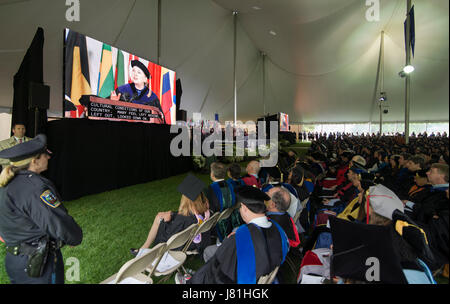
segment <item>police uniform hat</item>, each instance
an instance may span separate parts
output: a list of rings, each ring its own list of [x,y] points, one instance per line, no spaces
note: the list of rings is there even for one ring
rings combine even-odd
[[[146,75],[147,79],[150,79],[150,74],[147,68],[141,61],[137,60],[133,60],[132,62],[131,60],[131,66],[134,67],[136,66],[142,70],[145,75]]]
[[[246,185],[241,187],[237,190],[236,197],[236,202],[239,203],[243,203],[243,204],[248,206],[253,205],[260,205],[261,207],[265,207],[265,205],[264,201],[269,201],[270,197],[265,193],[259,189],[255,187],[249,186]]]
[[[25,142],[14,146],[10,148],[0,151],[0,158],[9,159],[12,165],[19,166],[24,165],[29,162],[25,160],[30,160],[34,156],[43,153],[49,153],[46,146],[46,136],[43,134],[39,134],[33,139]]]
[[[181,184],[180,183],[177,189],[181,194],[182,194],[189,198],[190,200],[195,201],[197,198],[202,192],[206,187],[205,183],[192,174],[188,174]]]

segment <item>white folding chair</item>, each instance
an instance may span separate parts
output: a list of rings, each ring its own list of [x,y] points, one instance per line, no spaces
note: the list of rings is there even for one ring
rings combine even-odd
[[[279,269],[279,266],[277,266],[273,271],[266,275],[262,276],[258,279],[257,284],[272,284],[272,283],[276,277],[277,274]]]
[[[303,208],[305,208],[307,203],[308,203],[309,199],[309,197],[305,199],[306,200],[301,201],[301,206],[302,204]]]
[[[161,276],[167,276],[171,274],[179,268],[185,261],[187,257],[186,253],[181,250],[173,250],[184,246],[191,238],[193,232],[197,230],[198,224],[193,224],[182,231],[171,236],[166,243],[165,251],[153,274],[158,277]]]
[[[228,208],[224,210],[221,212],[217,221],[218,222],[222,220],[224,220],[231,216],[231,214],[235,211],[235,207],[234,206],[229,208]]]
[[[222,214],[217,212],[213,214],[210,218],[198,225],[196,230],[195,230],[191,236],[190,240],[188,241],[183,249],[183,253],[184,252],[188,255],[198,254],[198,250],[189,251],[188,249],[197,235],[208,231],[217,224],[218,219],[220,216]]]
[[[298,220],[300,216],[301,212],[303,209],[302,209],[298,211],[297,211],[293,219],[293,221],[295,224]]]
[[[134,259],[128,261],[120,268],[119,272],[115,274],[101,283],[102,284],[152,284],[153,282],[151,277],[162,255],[165,250],[166,245],[165,243],[161,243],[150,249],[150,251],[137,258],[132,258]],[[148,268],[148,265],[153,263],[155,260],[156,262],[154,267]]]

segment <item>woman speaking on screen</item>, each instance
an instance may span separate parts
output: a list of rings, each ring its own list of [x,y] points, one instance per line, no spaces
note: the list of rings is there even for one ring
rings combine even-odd
[[[126,84],[119,86],[116,90],[111,92],[110,100],[120,101],[119,100],[123,101],[152,106],[158,108],[163,113],[160,102],[156,94],[149,89],[149,85],[151,76],[147,68],[143,63],[138,60],[132,60],[131,63],[130,77],[133,83]]]

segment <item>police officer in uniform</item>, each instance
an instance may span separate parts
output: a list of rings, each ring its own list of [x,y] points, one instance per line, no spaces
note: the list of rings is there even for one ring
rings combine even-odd
[[[0,158],[10,159],[11,165],[3,169],[0,175],[0,235],[6,245],[5,268],[12,284],[64,284],[64,265],[60,248],[65,245],[75,246],[80,244],[82,240],[82,230],[61,203],[54,184],[39,174],[46,170],[50,156],[46,146],[46,136],[41,134],[31,140],[0,152]]]

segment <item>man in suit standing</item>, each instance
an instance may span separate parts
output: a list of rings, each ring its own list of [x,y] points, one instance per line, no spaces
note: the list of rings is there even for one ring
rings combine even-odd
[[[0,142],[0,151],[10,148],[18,144],[31,140],[31,138],[25,136],[26,130],[26,128],[24,124],[19,122],[20,123],[15,123],[12,128],[12,130],[13,136]],[[0,158],[0,166],[6,167],[6,166],[10,164],[9,160]]]

